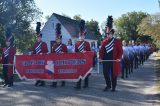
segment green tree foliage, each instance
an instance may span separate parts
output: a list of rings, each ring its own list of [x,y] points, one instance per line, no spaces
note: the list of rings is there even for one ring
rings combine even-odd
[[[78,15],[73,16],[73,20],[74,19],[78,21],[82,20],[81,19],[81,15],[80,14],[76,14]]]
[[[121,36],[125,37],[122,39],[127,39],[129,40],[133,39],[131,40],[135,40],[137,39],[139,35],[138,36],[137,26],[140,24],[141,20],[148,16],[148,14],[143,12],[137,12],[133,11],[135,12],[129,12],[125,14],[123,14],[120,18],[116,19],[114,23],[117,30],[117,33],[121,34]]]
[[[71,18],[71,17],[64,13],[62,13],[62,16],[69,18]]]
[[[46,15],[48,16],[45,16],[45,20],[48,21],[50,17],[50,15]]]
[[[104,38],[105,34],[106,21],[103,21],[100,27],[101,27],[102,31],[102,35]]]
[[[3,48],[5,44],[3,43],[5,43],[4,40],[5,39],[3,29],[2,25],[0,23],[0,58],[1,56],[2,50],[2,46]]]
[[[137,31],[138,29],[139,34],[144,35],[149,35],[155,39],[158,40],[160,40],[160,13],[157,13],[157,14],[149,16],[143,19],[141,23],[139,25]]]
[[[31,22],[35,21],[34,20],[39,18],[42,14],[38,8],[36,6],[34,0],[1,0],[0,3],[0,24],[2,25],[3,33],[8,26],[12,28],[12,32],[15,38],[15,43],[17,48],[21,51],[29,48],[32,48],[30,47],[33,41],[32,39],[34,39],[33,36],[33,32],[31,28],[30,29]]]
[[[99,23],[96,21],[92,19],[91,20],[86,22],[86,25],[89,30],[90,30],[94,37],[95,36],[96,36],[98,41],[97,42],[98,45],[100,45],[100,41],[102,37],[100,31],[99,27]]]
[[[149,35],[152,39],[153,37],[154,43],[155,45],[156,43],[156,46],[160,48],[160,13],[156,13],[156,14],[148,16],[149,17],[144,18],[140,24],[139,25],[137,31],[138,31],[140,35]]]
[[[99,31],[99,23],[96,21],[92,19],[90,20],[92,21],[87,21],[86,23],[87,29],[88,27],[91,32],[92,33],[97,36],[101,35]]]
[[[152,36],[144,35],[143,36],[139,36],[137,39],[137,41],[144,42],[152,42],[154,40],[150,37]]]
[[[5,44],[4,39],[5,39],[4,34],[4,30],[2,25],[0,23],[0,40],[1,44],[0,42],[0,48],[5,46],[5,45],[4,42]]]

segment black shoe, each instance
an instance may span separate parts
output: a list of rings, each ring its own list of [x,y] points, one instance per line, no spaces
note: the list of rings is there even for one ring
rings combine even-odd
[[[4,84],[3,80],[1,83],[0,81],[0,85],[4,85]]]
[[[110,87],[104,87],[106,88],[102,91],[107,91],[112,88]]]
[[[13,85],[14,84],[10,84],[6,87],[12,87]]]
[[[36,81],[35,86],[38,86],[40,82],[38,81]]]
[[[54,85],[50,85],[50,87],[56,88],[58,86]]]
[[[112,90],[110,91],[115,92],[115,87],[112,87]]]
[[[74,87],[76,90],[80,90],[82,88],[80,86],[76,86]]]
[[[3,86],[4,87],[6,87],[8,84],[5,83]]]
[[[115,89],[110,90],[113,92],[115,92]]]
[[[37,86],[45,86],[45,84],[43,83],[41,83]]]
[[[52,87],[56,88],[57,87],[57,83],[55,82],[53,82],[52,85],[49,86]]]
[[[121,76],[122,79],[124,79],[124,76]]]
[[[84,85],[83,88],[88,88],[88,85]]]
[[[62,80],[61,87],[64,87],[65,86],[65,82],[63,81]]]

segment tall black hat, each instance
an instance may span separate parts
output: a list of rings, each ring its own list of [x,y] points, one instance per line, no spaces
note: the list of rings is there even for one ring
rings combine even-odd
[[[11,46],[13,46],[14,40],[14,38],[12,34],[11,29],[12,28],[8,27],[7,26],[5,35],[6,37],[6,41],[10,42],[11,44]]]
[[[114,29],[112,29],[113,25],[113,20],[112,16],[108,16],[106,26],[106,34],[107,34],[111,33],[109,32],[114,33]]]
[[[84,35],[84,37],[86,33],[85,24],[85,20],[80,20],[80,24],[79,25],[80,29],[79,36],[80,36]]]
[[[41,31],[40,30],[41,26],[41,22],[37,22],[36,31],[36,35],[34,36],[38,37],[42,37]]]
[[[61,25],[62,24],[58,23],[57,22],[55,31],[56,33],[56,38],[61,39],[62,39],[61,30]]]

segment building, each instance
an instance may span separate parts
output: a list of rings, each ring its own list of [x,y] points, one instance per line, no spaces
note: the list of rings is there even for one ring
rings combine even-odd
[[[55,40],[56,34],[55,36],[55,32],[56,24],[59,23],[61,24],[61,28],[62,42],[65,44],[67,44],[68,40],[69,39],[71,38],[73,42],[74,45],[76,41],[77,41],[79,36],[78,37],[79,31],[79,21],[74,20],[70,18],[63,16],[53,13],[51,17],[49,19],[45,24],[42,30],[41,31],[42,35],[43,34],[42,40],[47,43],[49,51],[50,53],[52,45],[52,44]],[[87,41],[91,43],[94,42],[97,46],[97,42],[98,38],[92,34],[91,33],[87,28],[86,39]]]

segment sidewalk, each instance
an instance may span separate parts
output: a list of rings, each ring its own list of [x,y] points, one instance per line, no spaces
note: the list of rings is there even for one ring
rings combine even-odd
[[[154,95],[158,92],[154,92],[155,90],[155,77],[154,62],[153,60],[149,60],[144,63],[144,65],[139,67],[139,69],[134,70],[133,74],[129,75],[129,78],[125,80],[121,79],[118,79],[117,91],[115,92],[107,91],[109,92],[103,92],[104,86],[105,88],[104,79],[102,73],[98,74],[92,74],[90,78],[90,87],[86,89],[84,89],[77,91],[73,88],[75,85],[75,83],[68,82],[65,87],[61,87],[59,86],[56,88],[52,88],[48,86],[50,85],[46,85],[46,87],[35,87],[34,85],[35,81],[30,81],[16,82],[13,88],[4,88],[0,87],[0,105],[3,106],[157,106],[160,104],[160,100]]]

